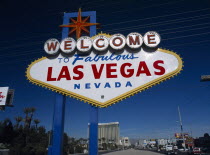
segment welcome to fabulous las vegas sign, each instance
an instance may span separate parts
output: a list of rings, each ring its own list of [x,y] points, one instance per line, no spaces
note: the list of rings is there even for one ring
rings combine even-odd
[[[54,38],[47,40],[44,46],[44,49],[48,55],[33,62],[29,66],[27,70],[27,78],[33,83],[48,88],[52,90],[81,100],[98,107],[106,107],[122,100],[163,81],[178,74],[182,69],[182,60],[177,54],[171,51],[158,48],[157,47],[161,39],[159,34],[153,31],[149,31],[142,36],[140,33],[134,32],[127,35],[127,37],[121,34],[108,35],[103,33],[92,37],[85,36],[81,36],[76,40],[70,37],[65,38],[60,42]]]

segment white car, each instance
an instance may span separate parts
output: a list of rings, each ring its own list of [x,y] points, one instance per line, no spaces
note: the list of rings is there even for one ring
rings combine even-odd
[[[168,152],[169,151],[173,151],[173,146],[171,145],[166,145],[166,151]]]

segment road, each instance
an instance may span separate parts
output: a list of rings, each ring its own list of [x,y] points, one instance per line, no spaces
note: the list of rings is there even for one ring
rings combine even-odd
[[[139,150],[129,149],[129,150],[115,151],[117,152],[106,153],[103,155],[162,155],[162,154],[155,152],[149,151]]]

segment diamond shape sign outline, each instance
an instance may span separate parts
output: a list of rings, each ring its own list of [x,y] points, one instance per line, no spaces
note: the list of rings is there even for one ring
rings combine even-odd
[[[34,84],[44,87],[61,94],[75,98],[92,105],[95,106],[103,108],[110,106],[114,104],[132,96],[151,87],[160,83],[164,81],[173,77],[181,72],[183,66],[183,62],[181,57],[177,54],[171,51],[159,48],[158,47],[158,51],[173,55],[174,56],[176,57],[178,61],[178,65],[179,65],[176,70],[173,71],[158,78],[147,83],[129,91],[125,93],[111,99],[103,103],[84,96],[78,94],[61,88],[35,79],[31,77],[30,72],[31,67],[35,64],[45,59],[47,59],[47,57],[43,57],[38,59],[31,63],[27,69],[26,74],[27,79]]]

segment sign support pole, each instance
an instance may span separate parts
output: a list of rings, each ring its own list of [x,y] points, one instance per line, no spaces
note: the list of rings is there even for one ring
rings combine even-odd
[[[98,107],[90,106],[90,118],[89,135],[89,155],[98,155]],[[90,17],[90,22],[92,23],[96,23],[96,12],[92,11]],[[96,35],[96,26],[91,26],[90,29],[90,36],[92,36]]]
[[[89,134],[89,155],[98,155],[98,107],[90,106],[90,119]]]
[[[66,96],[60,94],[56,94],[56,101],[54,105],[54,110],[53,125],[52,140],[52,144],[48,149],[48,155],[62,155],[63,153],[63,140],[64,124],[65,108]]]
[[[53,129],[51,137],[52,137],[52,142],[50,142],[51,144],[48,149],[48,155],[62,155],[63,153],[63,140],[64,126],[65,110],[66,96],[56,93],[56,101],[54,104]],[[68,36],[68,28],[63,28],[62,31],[62,39],[63,39]],[[65,13],[64,15],[63,23],[66,24],[69,22],[69,18],[67,17],[65,17]]]

